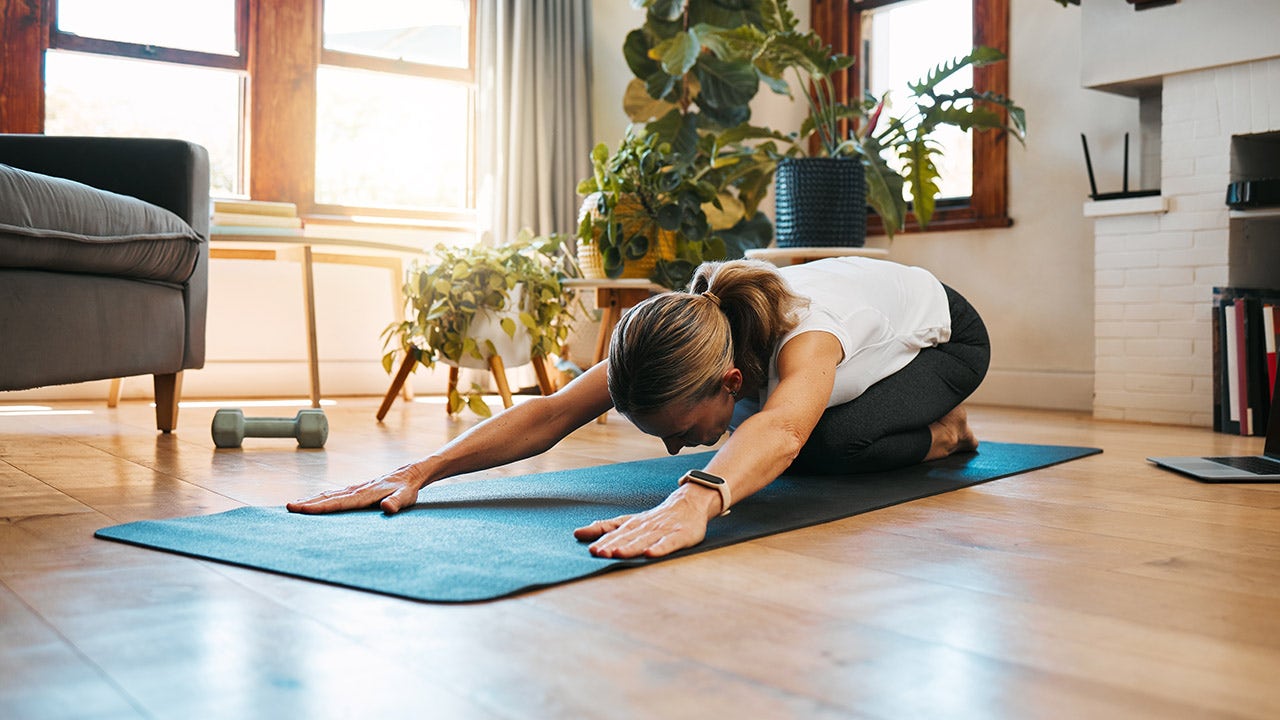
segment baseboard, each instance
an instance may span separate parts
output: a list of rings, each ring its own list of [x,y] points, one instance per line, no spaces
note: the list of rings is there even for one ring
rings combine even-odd
[[[308,375],[306,363],[301,361],[214,361],[199,370],[184,372],[183,397],[190,399],[308,397]],[[969,401],[979,404],[1046,409],[1092,411],[1094,380],[1092,372],[1032,371],[993,369]],[[328,397],[357,396],[382,396],[387,390],[392,379],[377,362],[347,361],[326,361],[321,364],[321,393]],[[0,393],[0,404],[42,400],[107,400],[109,381],[90,382]],[[421,367],[408,379],[417,394],[443,394],[447,386],[447,369],[442,364],[432,371]],[[152,383],[149,377],[126,378],[122,399],[152,399]],[[508,369],[508,380],[513,388],[537,385],[530,367]],[[460,384],[467,388],[474,381],[487,388],[490,382],[485,372],[465,370]]]
[[[213,361],[198,369],[184,372],[182,397],[188,399],[256,398],[309,398],[309,373],[306,361]],[[377,361],[322,361],[320,385],[322,397],[381,396],[387,392],[392,379]],[[0,405],[34,401],[83,400],[106,402],[111,382],[105,380],[0,393]],[[434,369],[419,368],[407,379],[416,394],[442,394],[447,390],[448,368],[441,364]],[[154,393],[150,376],[125,378],[121,396],[125,400],[151,400]],[[508,381],[512,388],[536,386],[537,379],[530,366],[507,369]],[[475,382],[487,390],[491,384],[487,372],[464,369],[459,383],[465,389]]]

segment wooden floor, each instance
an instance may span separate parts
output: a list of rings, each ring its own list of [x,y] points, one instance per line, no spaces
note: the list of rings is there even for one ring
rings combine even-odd
[[[243,451],[215,451],[208,432],[213,408],[184,407],[176,434],[159,437],[145,403],[54,403],[53,410],[88,414],[19,414],[0,400],[0,718],[878,718],[1278,718],[1280,708],[1280,485],[1203,485],[1149,466],[1147,454],[1259,453],[1261,440],[1229,437],[1198,429],[1097,422],[1082,414],[970,408],[980,439],[1099,446],[1105,454],[836,522],[640,569],[619,572],[491,603],[448,605],[416,603],[92,539],[97,528],[126,521],[215,512],[246,505],[272,505],[370,476],[418,456],[471,424],[446,420],[440,404],[397,404],[383,425],[375,423],[376,398],[343,400],[326,409],[332,426],[326,450],[299,451],[288,440],[247,441]],[[663,447],[617,418],[582,429],[551,453],[512,471],[568,468],[661,455]],[[292,415],[295,408],[249,408],[249,415]]]

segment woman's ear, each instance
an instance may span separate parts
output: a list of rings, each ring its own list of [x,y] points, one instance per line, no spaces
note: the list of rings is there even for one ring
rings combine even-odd
[[[744,381],[742,373],[738,368],[734,367],[724,373],[722,377],[722,385],[726,390],[735,395],[740,392]]]

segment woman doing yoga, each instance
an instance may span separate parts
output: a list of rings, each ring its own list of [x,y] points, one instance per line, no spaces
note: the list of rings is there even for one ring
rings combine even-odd
[[[493,467],[539,454],[612,407],[646,433],[660,438],[671,455],[686,447],[713,445],[730,429],[730,437],[703,469],[672,479],[674,490],[661,504],[642,512],[598,521],[574,531],[594,555],[613,558],[661,556],[702,542],[710,519],[728,513],[730,505],[762,489],[790,467],[803,472],[853,473],[901,467],[978,448],[961,405],[985,377],[990,355],[988,335],[981,318],[964,298],[923,269],[867,258],[833,258],[780,269],[749,259],[700,265],[687,291],[652,296],[623,315],[612,337],[609,357],[550,396],[532,398],[474,427],[428,456],[369,481],[288,504],[292,512],[323,513],[378,505],[389,514],[413,505],[421,488],[443,478]]]

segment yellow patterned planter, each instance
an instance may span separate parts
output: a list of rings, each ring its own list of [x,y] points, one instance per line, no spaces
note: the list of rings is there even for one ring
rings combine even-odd
[[[638,259],[625,261],[620,278],[648,278],[653,272],[659,259],[671,260],[676,257],[676,231],[663,230],[645,210],[642,204],[633,196],[623,196],[614,209],[614,220],[621,223],[624,236],[642,233],[651,239],[649,253]],[[598,245],[594,242],[584,242],[580,239],[578,243],[577,256],[579,265],[585,278],[596,279],[607,279]],[[586,197],[580,212],[596,216],[597,196],[593,194]],[[603,229],[595,228],[592,239],[598,238]]]

